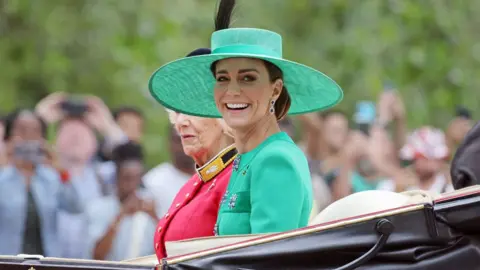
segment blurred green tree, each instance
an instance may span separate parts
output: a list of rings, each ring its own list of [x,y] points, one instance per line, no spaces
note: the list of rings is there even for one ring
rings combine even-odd
[[[429,123],[443,128],[452,116],[455,105],[462,104],[473,109],[479,108],[480,94],[476,89],[480,86],[480,79],[474,75],[480,70],[480,32],[476,30],[480,23],[480,1],[454,0],[368,0],[358,1],[336,0],[300,0],[290,1],[268,0],[256,1],[240,0],[234,26],[267,28],[282,33],[284,40],[284,57],[310,65],[324,72],[337,81],[345,91],[345,99],[338,107],[352,114],[357,100],[375,100],[382,88],[383,80],[394,81],[406,103],[410,128]],[[184,55],[196,47],[208,46],[213,24],[215,0],[170,1],[166,0],[88,0],[66,1],[0,0],[0,92],[0,111],[7,111],[19,106],[33,107],[37,101],[49,93],[56,91],[94,94],[101,97],[112,108],[126,103],[142,107],[148,119],[148,130],[144,143],[148,145],[148,164],[152,166],[169,158],[165,148],[165,129],[168,121],[162,108],[149,97],[147,83],[150,74],[162,64]]]

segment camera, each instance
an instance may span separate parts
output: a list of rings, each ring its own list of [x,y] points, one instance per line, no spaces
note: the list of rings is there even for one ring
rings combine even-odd
[[[81,117],[88,111],[88,107],[86,103],[83,99],[79,98],[71,98],[67,100],[66,100],[61,103],[61,108],[67,116],[74,117]]]

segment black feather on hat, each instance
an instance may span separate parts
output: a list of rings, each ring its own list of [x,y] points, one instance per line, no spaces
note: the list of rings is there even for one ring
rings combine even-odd
[[[236,4],[236,0],[220,0],[218,3],[217,11],[214,22],[215,24],[215,31],[227,29],[231,26],[230,25],[234,9]],[[207,48],[200,48],[193,51],[186,56],[187,57],[211,54],[211,50]]]
[[[467,187],[480,184],[480,162],[479,164],[480,156],[480,122],[478,122],[467,134],[455,154],[452,161],[450,172],[453,186],[456,190]]]

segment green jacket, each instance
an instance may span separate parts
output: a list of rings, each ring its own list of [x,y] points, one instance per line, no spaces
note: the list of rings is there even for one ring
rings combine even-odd
[[[221,202],[215,230],[215,235],[230,235],[268,233],[287,231],[307,226],[312,207],[312,187],[309,169],[306,157],[286,133],[281,132],[271,136],[250,152],[239,154],[234,162],[233,170],[227,190]]]

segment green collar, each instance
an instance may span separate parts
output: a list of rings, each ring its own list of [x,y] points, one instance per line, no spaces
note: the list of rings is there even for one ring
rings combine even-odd
[[[282,140],[294,143],[292,139],[284,132],[279,132],[272,135],[267,138],[261,143],[256,147],[250,151],[240,154],[238,154],[237,158],[239,161],[238,165],[234,163],[234,171],[236,171],[243,170],[245,166],[247,166],[255,157],[261,150],[273,141]]]

